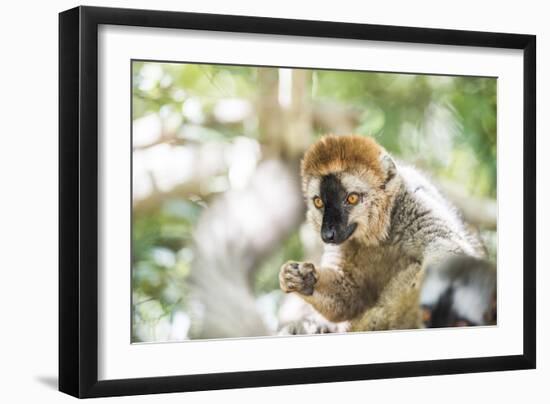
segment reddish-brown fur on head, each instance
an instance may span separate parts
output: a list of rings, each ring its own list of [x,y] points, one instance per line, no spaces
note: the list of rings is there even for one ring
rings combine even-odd
[[[380,156],[383,150],[372,138],[355,135],[348,135],[342,136],[328,135],[323,137],[309,148],[302,161],[302,177],[314,176],[319,177],[332,173],[347,171],[352,171],[360,167],[369,169],[374,174],[381,177],[384,173],[380,163]]]
[[[362,201],[349,210],[348,223],[356,223],[357,227],[350,239],[361,239],[364,244],[373,245],[384,239],[387,235],[390,222],[391,205],[401,182],[395,172],[396,168],[391,158],[381,146],[372,138],[353,135],[338,136],[328,135],[323,137],[307,150],[302,161],[302,186],[308,209],[308,219],[315,229],[320,231],[324,218],[324,210],[314,206],[313,200],[320,195],[320,184],[324,176],[335,175],[348,193],[356,193],[361,195]]]

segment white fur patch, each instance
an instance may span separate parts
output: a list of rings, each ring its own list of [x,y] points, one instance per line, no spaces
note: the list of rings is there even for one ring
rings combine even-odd
[[[440,298],[443,293],[449,286],[448,282],[440,274],[431,272],[427,275],[422,286],[420,297],[420,301],[421,305],[429,305],[427,306],[435,305]]]
[[[453,309],[459,316],[477,324],[483,324],[484,322],[483,316],[489,306],[489,295],[481,293],[478,288],[463,286],[461,286],[456,288],[454,295]]]
[[[308,199],[312,199],[313,197],[321,195],[320,194],[320,178],[316,177],[312,177],[309,181],[307,185],[307,188],[306,195]]]
[[[324,251],[322,255],[320,264],[321,268],[327,268],[340,269],[343,261],[343,256],[342,251],[340,246],[331,244],[325,244]]]
[[[348,193],[352,192],[363,193],[367,193],[370,189],[369,184],[363,179],[355,175],[345,172],[340,175],[340,180],[343,186]]]

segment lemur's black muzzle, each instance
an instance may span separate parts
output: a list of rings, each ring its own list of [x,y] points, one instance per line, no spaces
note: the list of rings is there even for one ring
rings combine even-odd
[[[330,174],[323,177],[321,181],[321,197],[325,206],[323,214],[323,221],[321,229],[321,237],[324,243],[340,244],[349,238],[358,226],[354,223],[348,224],[349,211],[349,207],[345,205],[345,201],[347,192],[338,178],[334,174]]]
[[[334,229],[330,228],[325,228],[327,229],[323,229],[321,233],[322,240],[326,243],[331,243],[335,241],[336,237],[336,232]]]
[[[326,243],[339,244],[347,240],[353,233],[357,227],[356,223],[349,224],[347,223],[348,215],[336,208],[327,206],[323,216],[323,221],[321,229],[321,239]]]
[[[323,242],[333,244],[340,244],[347,240],[353,233],[357,227],[357,223],[352,223],[344,228],[337,230],[333,227],[328,227],[323,226],[321,230],[321,237]]]

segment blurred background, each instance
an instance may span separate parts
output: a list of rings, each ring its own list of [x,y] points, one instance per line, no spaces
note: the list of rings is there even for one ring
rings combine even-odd
[[[132,342],[182,341],[187,339],[240,337],[272,335],[282,326],[303,315],[306,308],[299,299],[282,293],[278,287],[278,270],[286,260],[317,260],[320,250],[318,237],[305,224],[305,210],[300,189],[299,162],[304,150],[323,133],[372,135],[394,156],[423,170],[462,212],[468,224],[481,233],[492,259],[496,261],[496,79],[489,78],[270,68],[218,65],[180,64],[134,61],[132,65],[133,163]]]

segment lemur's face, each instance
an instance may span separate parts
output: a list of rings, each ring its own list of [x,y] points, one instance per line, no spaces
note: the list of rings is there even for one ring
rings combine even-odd
[[[339,172],[311,178],[308,184],[306,192],[306,200],[308,207],[308,219],[319,233],[324,243],[340,244],[356,236],[364,235],[372,229],[368,227],[377,222],[378,212],[383,194],[379,188],[375,178],[367,173],[357,174]]]
[[[387,236],[390,220],[391,204],[401,181],[395,164],[385,151],[373,138],[352,135],[342,136],[327,135],[321,138],[306,151],[301,165],[302,185],[308,208],[308,220],[319,233],[324,243],[340,244],[355,238],[360,238],[363,244],[377,244]]]

